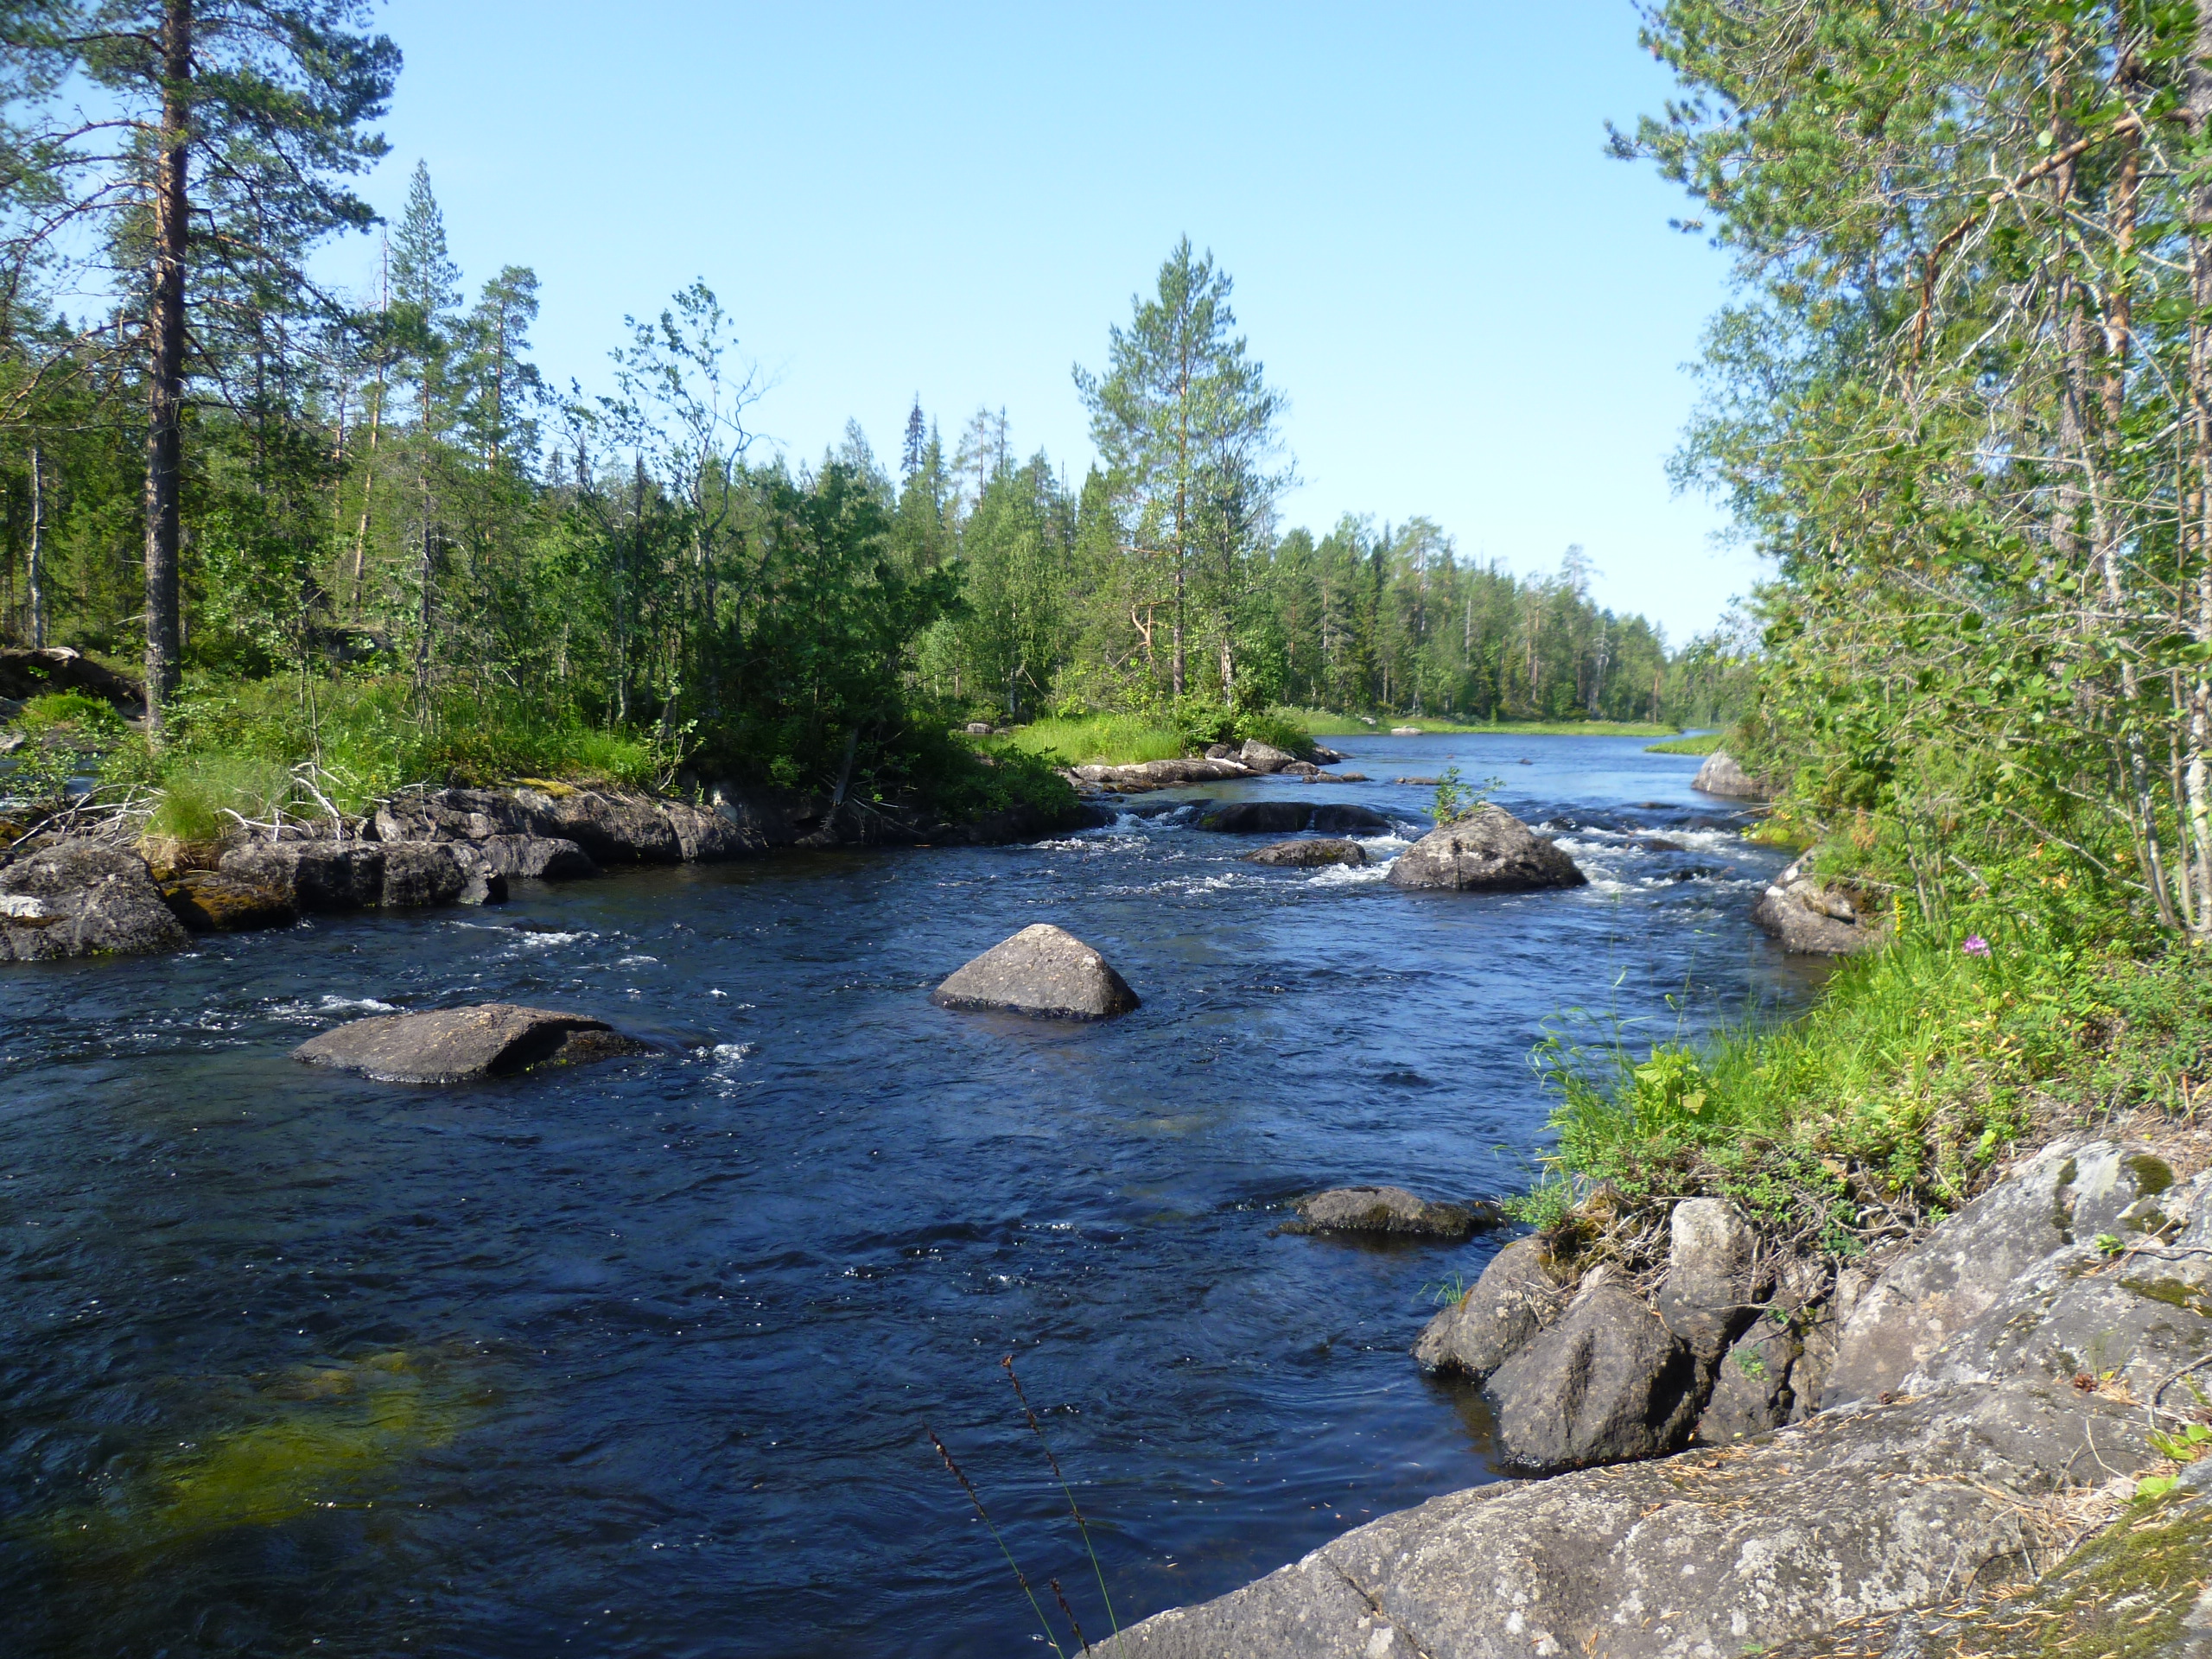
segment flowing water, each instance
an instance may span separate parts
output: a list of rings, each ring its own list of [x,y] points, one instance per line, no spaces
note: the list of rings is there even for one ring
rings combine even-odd
[[[803,855],[532,888],[500,910],[327,918],[164,960],[13,968],[0,982],[0,1252],[1,1650],[28,1655],[926,1656],[1045,1651],[1023,1590],[925,1437],[933,1427],[962,1465],[1051,1616],[1057,1576],[1093,1641],[1110,1628],[1097,1581],[999,1362],[1010,1354],[1085,1514],[1120,1621],[1230,1589],[1371,1516],[1491,1478],[1485,1412],[1471,1389],[1422,1378],[1406,1352],[1443,1286],[1476,1275],[1498,1242],[1378,1248],[1277,1233],[1288,1197],[1323,1185],[1380,1179],[1461,1198],[1524,1185],[1548,1109],[1527,1056],[1549,1021],[1649,1038],[1803,1000],[1812,982],[1748,926],[1748,906],[1779,859],[1740,840],[1726,806],[1688,790],[1696,760],[1646,754],[1634,740],[1457,737],[1348,741],[1372,784],[1242,783],[1141,798],[1114,828],[1022,847]],[[1285,871],[1236,862],[1254,843],[1197,830],[1179,799],[1278,795],[1374,804],[1417,835],[1429,790],[1389,780],[1456,764],[1522,818],[1553,828],[1593,879],[1586,890],[1499,897],[1399,892],[1370,870]],[[285,1057],[307,1035],[369,1012],[493,1000],[584,1009],[663,1045],[657,1056],[467,1088],[403,1089],[307,1071]],[[1037,920],[1062,924],[1103,951],[1145,999],[1139,1013],[1096,1027],[938,1011],[927,989],[966,958]]]

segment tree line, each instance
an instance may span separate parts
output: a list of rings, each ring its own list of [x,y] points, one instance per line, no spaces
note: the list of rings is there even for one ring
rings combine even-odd
[[[2069,893],[2093,908],[2202,935],[2212,925],[2212,7],[2059,1],[1770,5],[1670,0],[1649,15],[1645,42],[1676,69],[1684,94],[1615,145],[1653,160],[1699,203],[1686,228],[1707,232],[1736,259],[1740,298],[1712,322],[1703,365],[1708,395],[1680,459],[1683,473],[1719,489],[1778,566],[1760,602],[1764,647],[1753,741],[1789,780],[1806,830],[1884,846],[1908,901],[1939,912],[1948,892],[2008,892],[2040,904]]]
[[[946,721],[1103,709],[1153,712],[1199,738],[1277,703],[1471,718],[1674,719],[1712,712],[1713,649],[1671,658],[1656,628],[1599,606],[1579,551],[1541,579],[1466,561],[1435,524],[1345,518],[1320,537],[1276,522],[1292,474],[1280,436],[1284,401],[1236,329],[1229,276],[1184,240],[1077,382],[1099,459],[1074,483],[1044,454],[1017,455],[1004,412],[978,412],[948,449],[917,399],[895,462],[879,461],[856,426],[811,466],[760,453],[747,422],[761,391],[716,296],[702,281],[624,327],[604,395],[560,394],[531,359],[538,279],[519,264],[465,285],[426,167],[415,168],[404,212],[383,226],[349,185],[386,151],[376,133],[401,61],[356,0],[44,0],[0,13],[0,622],[10,639],[143,657],[155,733],[191,715],[196,690],[246,680],[369,678],[404,685],[416,719],[435,721],[454,691],[524,717],[635,729],[793,781],[866,765]],[[315,278],[312,251],[346,232],[371,235],[374,276],[364,292],[335,292]]]

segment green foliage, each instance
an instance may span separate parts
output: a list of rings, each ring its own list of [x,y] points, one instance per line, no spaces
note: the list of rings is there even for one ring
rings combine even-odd
[[[1554,1031],[1537,1049],[1536,1065],[1557,1096],[1549,1178],[1516,1208],[1524,1220],[1559,1225],[1582,1194],[1604,1183],[1631,1207],[1698,1190],[1732,1196],[1780,1231],[1848,1255],[1873,1217],[1956,1208],[2002,1154],[2059,1100],[2094,1099],[2101,1111],[2120,1104],[2178,1104],[2184,1097],[2175,1047],[2192,1057],[2212,1052],[2212,969],[2183,950],[2143,961],[2075,950],[2019,928],[1993,935],[1987,957],[1967,954],[1956,940],[1916,936],[1876,955],[1843,963],[1810,1013],[1789,1024],[1726,1028],[1701,1045],[1662,1041],[1635,1053],[1624,1031],[1592,1048]]]
[[[1096,715],[1077,719],[1046,718],[1014,729],[1008,743],[1017,751],[1068,766],[1089,764],[1126,764],[1179,757],[1185,751],[1181,734],[1134,715]]]
[[[1315,746],[1313,734],[1295,712],[1277,706],[1241,714],[1233,722],[1232,736],[1238,741],[1256,741],[1302,758],[1310,758]]]
[[[26,700],[15,724],[26,734],[39,734],[61,728],[92,734],[115,734],[123,730],[123,722],[109,702],[75,691],[45,694]]]
[[[1693,756],[1706,756],[1715,753],[1724,746],[1724,735],[1719,733],[1709,733],[1646,745],[1645,753]]]
[[[1458,766],[1446,766],[1435,788],[1430,807],[1430,815],[1434,823],[1440,826],[1473,814],[1487,804],[1492,793],[1503,785],[1503,779],[1495,776],[1485,778],[1478,787],[1464,785]]]

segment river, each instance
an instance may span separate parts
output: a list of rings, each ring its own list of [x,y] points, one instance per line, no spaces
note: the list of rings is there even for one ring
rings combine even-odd
[[[1178,810],[1027,847],[804,854],[522,889],[504,909],[317,918],[286,932],[211,939],[182,958],[12,968],[0,982],[0,1116],[6,1139],[0,1304],[0,1601],[21,1655],[934,1656],[1045,1651],[1022,1588],[925,1437],[933,1427],[960,1461],[1048,1611],[1056,1575],[1094,1642],[1109,1625],[1080,1539],[999,1363],[1009,1353],[1088,1520],[1120,1622],[1227,1590],[1374,1515],[1491,1478],[1484,1410],[1471,1389],[1422,1378],[1406,1352],[1443,1286],[1478,1274],[1497,1240],[1387,1249],[1276,1233],[1292,1195],[1363,1179],[1462,1198],[1524,1186],[1548,1110],[1527,1057],[1549,1021],[1595,1039],[1622,1020],[1637,1040],[1801,1003],[1816,981],[1749,927],[1749,906],[1781,858],[1744,842],[1688,785],[1698,763],[1620,738],[1344,739],[1370,784],[1240,783],[1144,797],[1132,806],[1280,794],[1373,804],[1417,834],[1429,790],[1389,780],[1455,765],[1521,817],[1559,831],[1592,887],[1511,897],[1401,893],[1369,871],[1261,869]],[[285,1057],[307,1035],[364,1013],[494,1000],[585,1010],[663,1045],[659,1055],[462,1089],[409,1090],[308,1071]],[[927,989],[968,957],[1039,919],[1097,946],[1145,1000],[1135,1014],[1095,1027],[940,1012]]]

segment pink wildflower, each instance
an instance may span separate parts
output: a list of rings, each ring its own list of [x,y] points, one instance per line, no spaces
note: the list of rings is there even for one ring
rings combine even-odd
[[[1970,935],[1962,943],[1961,949],[1967,955],[1976,957],[1988,957],[1991,952],[1991,948],[1987,942],[1978,935]]]

